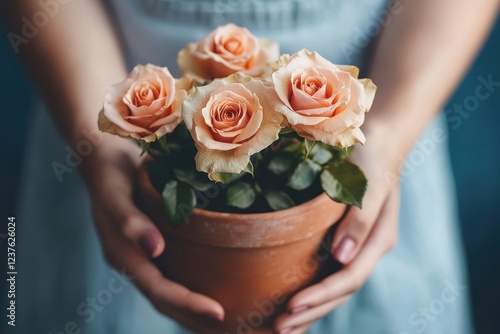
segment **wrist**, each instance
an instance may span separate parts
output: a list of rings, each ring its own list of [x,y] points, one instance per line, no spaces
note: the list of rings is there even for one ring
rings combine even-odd
[[[358,165],[363,171],[371,184],[376,184],[377,187],[391,186],[397,183],[398,175],[406,156],[406,151],[402,143],[405,139],[401,137],[398,128],[391,122],[386,122],[379,119],[370,119],[367,123],[363,125],[362,130],[366,137],[366,141],[364,145],[360,145],[353,151],[350,160]],[[391,182],[386,181],[391,180]]]

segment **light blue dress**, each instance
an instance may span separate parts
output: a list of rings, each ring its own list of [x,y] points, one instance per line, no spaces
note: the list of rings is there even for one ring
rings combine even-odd
[[[26,158],[18,222],[18,323],[15,333],[79,333],[79,329],[88,334],[187,333],[173,322],[157,313],[145,298],[128,281],[121,279],[104,261],[92,222],[88,193],[76,171],[65,174],[61,183],[52,170],[53,161],[64,163],[67,154],[66,145],[45,113],[39,112],[36,117]],[[401,186],[401,205],[399,239],[395,248],[382,259],[366,283],[349,302],[314,324],[309,334],[412,334],[417,333],[440,334],[472,334],[462,245],[459,234],[453,182],[448,159],[445,122],[439,116],[428,128],[406,161]],[[113,0],[112,9],[118,31],[121,35],[130,66],[139,63],[152,63],[167,66],[177,75],[176,54],[187,42],[199,40],[216,26],[231,22],[250,28],[255,35],[276,40],[280,43],[282,52],[290,53],[303,48],[315,50],[335,63],[356,64],[362,68],[370,54],[369,41],[379,34],[380,26],[384,25],[385,1],[381,0],[183,0]]]

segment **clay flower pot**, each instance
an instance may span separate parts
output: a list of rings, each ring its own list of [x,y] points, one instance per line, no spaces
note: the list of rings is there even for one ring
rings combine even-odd
[[[336,263],[332,259],[330,251],[332,231],[335,223],[343,216],[346,206],[332,201],[325,193],[303,204],[284,210],[266,213],[240,214],[214,212],[196,208],[186,223],[175,229],[171,227],[165,219],[159,193],[151,185],[146,168],[142,168],[139,176],[140,186],[147,196],[156,200],[144,203],[144,208],[159,227],[166,240],[166,251],[160,256],[157,263],[166,276],[197,292],[207,295],[220,302],[225,310],[225,318],[222,329],[226,333],[251,333],[251,329],[271,326],[275,316],[285,311],[287,302],[293,294],[335,270]]]

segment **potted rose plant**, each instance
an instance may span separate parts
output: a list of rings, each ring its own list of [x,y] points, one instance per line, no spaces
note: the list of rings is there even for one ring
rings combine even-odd
[[[233,332],[243,326],[258,327],[267,324],[285,305],[290,295],[317,279],[329,258],[329,243],[322,244],[332,227],[343,215],[346,205],[361,206],[367,182],[361,170],[347,160],[354,144],[366,141],[360,128],[372,103],[376,88],[369,79],[358,79],[358,70],[353,66],[335,65],[314,52],[303,50],[291,55],[280,55],[276,43],[254,37],[247,29],[230,24],[218,28],[199,43],[192,43],[179,52],[178,61],[183,77],[175,80],[167,69],[148,64],[136,66],[126,80],[109,88],[99,119],[100,130],[137,139],[147,156],[140,177],[142,193],[155,200],[142,204],[164,234],[167,246],[158,263],[165,274],[195,291],[203,293],[221,302],[226,312],[223,329]]]

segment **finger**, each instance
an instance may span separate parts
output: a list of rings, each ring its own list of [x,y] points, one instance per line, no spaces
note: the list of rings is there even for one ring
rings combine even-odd
[[[95,200],[103,201],[103,203],[94,203],[96,207],[105,207],[106,213],[111,219],[116,229],[116,233],[120,233],[129,240],[145,252],[149,257],[157,257],[164,251],[165,245],[164,239],[157,227],[148,216],[138,209],[132,198],[132,191],[130,182],[127,184],[120,184],[119,189],[112,187],[106,189],[111,189],[112,193],[109,193],[109,190],[103,190],[103,195],[107,195],[106,198],[101,197]],[[113,185],[120,180],[113,180]],[[120,178],[116,174],[114,177]]]
[[[156,266],[149,260],[145,254],[137,249],[130,240],[123,238],[116,234],[112,224],[98,224],[99,229],[103,239],[105,240],[105,249],[106,257],[111,264],[116,268],[126,271],[127,275],[131,275],[135,284],[147,298],[151,300],[156,308],[166,315],[185,313],[189,314],[193,313],[208,316],[212,318],[220,320],[224,318],[224,310],[220,303],[206,296],[191,291],[185,287],[169,280],[165,278]],[[107,217],[98,217],[98,219],[104,219]]]
[[[311,307],[297,313],[286,313],[277,318],[275,322],[275,328],[280,334],[284,331],[289,328],[298,328],[309,325],[313,322],[323,317],[330,312],[341,305],[345,303],[350,299],[350,295],[346,295],[315,307]]]
[[[120,164],[120,169],[113,164],[107,165],[100,169],[99,183],[93,192],[93,207],[102,209],[112,220],[117,230],[139,247],[150,257],[157,257],[163,252],[165,245],[163,237],[155,225],[137,206],[134,202],[134,176],[137,168],[129,161],[115,161]]]
[[[392,191],[366,243],[360,253],[353,262],[346,266],[338,272],[324,279],[319,283],[303,290],[291,298],[288,306],[289,310],[314,307],[331,301],[338,298],[352,293],[358,290],[364,283],[375,266],[379,258],[393,246],[396,238],[397,232],[399,197],[398,191]]]
[[[312,324],[313,323],[310,323],[308,324],[294,328],[290,333],[291,334],[305,334]]]
[[[311,323],[297,327],[293,327],[287,328],[283,330],[278,332],[280,334],[305,334],[312,324],[313,323]]]
[[[334,235],[332,245],[332,253],[334,258],[339,262],[343,264],[348,264],[356,257],[366,240],[384,204],[387,199],[388,191],[386,186],[375,184],[369,184],[366,194],[363,201],[363,208],[351,207],[345,218],[340,223]]]

